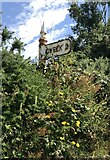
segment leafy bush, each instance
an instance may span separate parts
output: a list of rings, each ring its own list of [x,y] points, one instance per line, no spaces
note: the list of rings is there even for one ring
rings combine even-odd
[[[2,158],[32,158],[53,159],[66,158],[64,159],[77,158],[83,158],[98,157],[96,158],[110,157],[109,147],[110,145],[110,121],[109,123],[110,115],[110,82],[109,78],[110,74],[109,69],[109,59],[101,57],[98,59],[90,59],[83,51],[72,52],[66,56],[59,57],[57,61],[53,59],[50,65],[49,64],[44,75],[40,70],[36,70],[35,64],[31,63],[30,59],[24,59],[22,55],[21,57],[18,46],[18,53],[14,54],[12,50],[7,51],[7,48],[3,47],[2,56],[2,95],[2,111],[3,113],[1,117],[2,121]]]
[[[33,104],[35,103],[35,97],[37,96],[41,98],[42,99],[47,96],[48,90],[47,83],[45,79],[46,78],[43,78],[41,74],[36,72],[35,68],[36,67],[31,64],[29,59],[25,60],[24,59],[20,54],[13,54],[13,52],[9,52],[5,50],[4,50],[2,54],[2,68],[3,66],[2,73],[3,71],[2,75],[3,83],[2,81],[3,91],[2,106],[2,110],[3,116],[2,114],[3,126],[3,144],[2,142],[3,148],[3,156],[6,157],[22,156],[23,155],[22,146],[24,144],[23,139],[24,134],[25,126],[26,117],[32,115],[33,115],[36,110],[36,108]]]

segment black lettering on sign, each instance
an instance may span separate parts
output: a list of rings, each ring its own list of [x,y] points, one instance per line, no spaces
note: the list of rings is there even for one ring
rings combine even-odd
[[[48,49],[46,49],[46,54],[49,54],[50,50]]]
[[[57,50],[57,48],[55,47],[53,47],[53,52],[56,52]]]
[[[68,50],[69,46],[69,44],[67,42],[65,45],[65,50]]]
[[[63,43],[60,47],[61,52],[62,50]]]
[[[60,50],[60,46],[58,44],[57,48],[57,52],[61,51]]]
[[[52,48],[48,48],[50,49],[46,49],[46,54],[51,54],[52,52]]]
[[[52,53],[52,48],[50,48],[50,53]]]
[[[59,45],[57,45],[56,50],[56,52],[59,52]]]

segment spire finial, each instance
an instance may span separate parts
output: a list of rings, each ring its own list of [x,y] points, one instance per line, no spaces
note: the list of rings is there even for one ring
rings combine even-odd
[[[41,28],[41,32],[44,32],[44,20]]]
[[[43,24],[42,24],[40,33],[42,36],[47,34],[46,33],[44,30],[44,22],[43,20]]]
[[[46,45],[47,41],[45,36],[46,34],[46,32],[44,30],[44,21],[41,27],[40,35],[39,44],[40,48],[42,45]]]

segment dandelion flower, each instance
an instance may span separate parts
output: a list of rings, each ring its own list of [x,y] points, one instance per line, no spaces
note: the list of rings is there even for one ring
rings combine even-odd
[[[79,147],[80,147],[79,143],[76,143],[76,146]]]
[[[74,119],[77,119],[76,115],[75,117],[74,115]]]
[[[52,101],[50,100],[48,104],[48,106],[52,106]]]
[[[50,118],[49,114],[48,116],[47,114],[46,118]]]
[[[65,125],[68,123],[65,121],[64,121],[60,124]]]
[[[64,95],[63,92],[59,92],[59,95],[62,96]]]
[[[52,106],[51,102],[50,104],[49,102],[48,106]]]
[[[74,145],[76,144],[75,141],[72,141],[71,144]]]
[[[79,127],[80,125],[80,121],[76,121],[76,126]]]
[[[73,110],[71,111],[75,113],[77,111],[75,109],[71,109]]]
[[[60,137],[60,140],[65,140],[65,138],[64,137]]]

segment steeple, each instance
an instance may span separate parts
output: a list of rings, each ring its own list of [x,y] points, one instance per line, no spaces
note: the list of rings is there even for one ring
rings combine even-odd
[[[45,58],[46,54],[45,56],[46,51],[45,53],[46,49],[47,41],[45,36],[46,34],[46,32],[44,30],[44,21],[41,27],[40,35],[39,42],[39,50],[38,61],[37,68],[35,69],[39,68],[39,65],[43,70],[44,71],[46,61]]]
[[[40,48],[42,44],[43,45],[46,45],[47,41],[45,37],[46,33],[44,30],[44,22],[43,22],[40,33],[39,46]]]
[[[44,34],[45,35],[46,34],[44,30],[44,22],[43,22],[40,33],[41,35]]]

